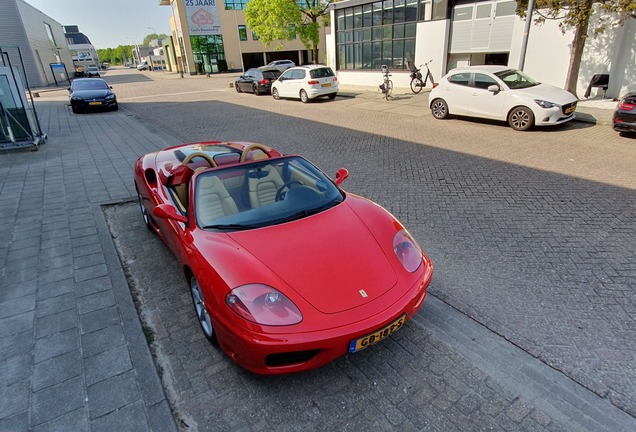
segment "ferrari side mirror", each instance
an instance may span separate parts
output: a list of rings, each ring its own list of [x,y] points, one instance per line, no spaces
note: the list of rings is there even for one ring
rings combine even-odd
[[[348,179],[349,174],[348,170],[344,168],[340,168],[336,173],[336,177],[335,182],[336,185],[340,185],[347,177]]]
[[[176,209],[172,206],[168,204],[161,204],[153,209],[153,215],[165,219],[174,220],[178,222],[187,223],[188,220],[186,216],[179,214]]]

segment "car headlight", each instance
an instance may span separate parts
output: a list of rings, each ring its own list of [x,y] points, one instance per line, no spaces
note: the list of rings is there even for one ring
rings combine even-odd
[[[226,303],[230,309],[246,320],[254,322],[261,325],[280,326],[297,324],[302,321],[302,315],[299,309],[292,301],[279,291],[269,286],[262,284],[248,284],[232,289],[226,296]]]
[[[555,105],[557,104],[548,101],[535,99],[534,102],[536,103],[540,106],[545,109],[552,108],[558,105]]]
[[[401,230],[394,235],[393,242],[393,249],[398,259],[407,271],[412,273],[416,271],[422,263],[422,253],[419,246],[406,230]]]
[[[115,99],[115,94],[109,94],[105,96],[106,101],[107,100],[111,100]]]

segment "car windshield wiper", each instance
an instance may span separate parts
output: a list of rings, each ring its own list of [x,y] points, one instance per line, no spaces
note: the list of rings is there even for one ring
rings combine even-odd
[[[291,215],[284,218],[279,219],[272,222],[274,224],[278,224],[288,222],[310,216],[321,212],[329,208],[333,207],[341,202],[341,200],[335,200],[329,202],[325,204],[314,208],[306,209],[301,210]]]
[[[256,227],[252,225],[236,224],[212,224],[214,225],[209,225],[203,226],[203,229],[209,229],[230,230],[245,230],[254,228]]]

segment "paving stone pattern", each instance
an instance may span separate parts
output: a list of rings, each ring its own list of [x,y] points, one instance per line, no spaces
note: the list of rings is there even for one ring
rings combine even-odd
[[[231,93],[205,102],[164,102],[153,105],[133,104],[130,109],[147,118],[182,110],[187,128],[177,123],[164,125],[170,133],[185,140],[236,139],[261,142],[310,158],[329,173],[344,165],[352,172],[343,187],[381,203],[402,220],[430,254],[437,268],[430,292],[634,416],[636,412],[636,187],[631,169],[625,168],[622,161],[636,162],[633,141],[603,127],[571,122],[561,129],[540,130],[522,134],[500,126],[457,120],[422,126],[422,119],[355,109],[355,101],[321,101],[308,106],[292,101],[279,101],[242,94],[240,99]],[[586,169],[596,181],[588,181],[571,173],[583,174]],[[466,152],[481,152],[486,158],[455,151],[464,145]],[[520,164],[502,163],[516,156]],[[438,148],[445,139],[451,150]],[[354,131],[363,128],[377,133]]]
[[[113,242],[99,205],[133,198],[132,165],[137,156],[178,142],[202,139],[245,139],[273,145],[283,151],[303,154],[330,173],[344,165],[352,172],[344,187],[380,202],[403,220],[435,261],[436,273],[430,292],[448,304],[429,301],[430,315],[419,317],[385,343],[302,376],[259,378],[242,371],[204,342],[193,320],[189,297],[181,279],[148,280],[148,316],[170,309],[170,318],[153,320],[157,342],[175,338],[177,345],[156,349],[166,388],[177,411],[179,428],[239,429],[292,428],[350,429],[499,430],[630,430],[636,409],[634,327],[635,284],[634,209],[633,142],[599,127],[572,123],[554,130],[518,134],[503,126],[458,120],[429,124],[427,119],[373,111],[373,104],[346,98],[306,105],[228,91],[212,79],[157,81],[140,74],[110,77],[125,108],[116,114],[72,115],[64,102],[38,102],[42,123],[51,138],[38,152],[20,151],[0,155],[0,430],[175,430],[175,424],[148,349]],[[581,419],[566,418],[572,404],[542,403],[528,387],[542,377],[511,385],[475,354],[479,350],[450,330],[458,320],[445,321],[448,305],[476,321],[456,327],[470,334],[482,324],[524,350],[564,377],[542,383],[556,394],[574,393]],[[156,245],[141,252],[146,255],[166,253],[165,248]],[[125,255],[126,267],[132,268],[142,255]],[[488,343],[509,359],[502,346]],[[536,372],[539,368],[526,368],[525,378]]]
[[[177,430],[143,335],[137,315],[99,206],[103,202],[119,201],[131,197],[131,166],[137,154],[161,144],[149,141],[142,125],[132,122],[125,115],[73,116],[64,102],[38,104],[43,127],[51,139],[36,152],[26,151],[3,152],[0,156],[0,409],[0,431]]]

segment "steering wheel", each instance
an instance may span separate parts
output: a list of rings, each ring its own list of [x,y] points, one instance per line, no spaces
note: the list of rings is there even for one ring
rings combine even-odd
[[[186,166],[196,157],[200,157],[204,159],[209,163],[212,168],[217,167],[217,165],[213,158],[209,155],[205,153],[201,152],[194,152],[186,156],[186,157],[182,162],[182,166]]]
[[[293,184],[303,185],[303,183],[297,180],[289,180],[282,185],[277,189],[275,197],[275,201],[279,201],[283,200],[286,194],[285,189],[289,189]]]
[[[254,143],[246,147],[242,152],[239,161],[239,163],[245,162],[249,153],[254,150],[259,150],[263,151],[269,158],[269,153],[270,149],[262,144]]]

